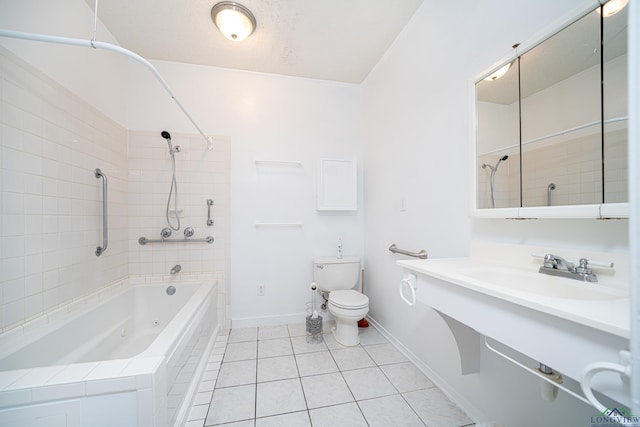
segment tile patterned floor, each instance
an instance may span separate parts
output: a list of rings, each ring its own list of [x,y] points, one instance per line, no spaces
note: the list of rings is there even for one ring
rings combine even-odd
[[[321,344],[307,344],[305,334],[305,324],[296,324],[231,330],[228,335],[220,335],[217,339],[185,427],[221,426],[232,427],[303,427],[307,426],[322,427],[387,427],[413,426],[448,427],[472,426],[473,422],[458,408],[421,372],[372,327],[360,329],[361,345],[347,348],[336,342],[331,334],[323,334],[324,340]],[[325,324],[324,331],[331,330]]]

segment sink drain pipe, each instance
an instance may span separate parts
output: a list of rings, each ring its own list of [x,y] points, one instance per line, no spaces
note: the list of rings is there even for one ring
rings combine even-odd
[[[563,384],[563,379],[561,374],[554,372],[552,368],[540,362],[538,370],[537,371],[545,377],[551,381],[542,381],[542,378],[539,382],[541,398],[546,401],[553,402],[557,398],[558,390],[558,386],[553,384],[554,381],[557,384]]]
[[[487,348],[496,354],[520,367],[538,377],[543,381],[546,382],[544,392],[541,384],[541,393],[543,400],[553,401],[557,395],[557,388],[561,389],[567,393],[587,404],[593,406],[591,402],[586,398],[576,393],[562,385],[562,376],[556,373],[554,374],[552,369],[541,363],[539,368],[533,369],[523,364],[493,347],[488,343],[488,337],[484,336],[484,343]],[[552,374],[545,374],[543,370],[551,370]],[[554,376],[559,377],[560,381],[559,383]]]

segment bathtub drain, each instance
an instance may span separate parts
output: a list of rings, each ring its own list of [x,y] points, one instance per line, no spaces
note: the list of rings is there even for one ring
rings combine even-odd
[[[170,286],[166,289],[166,293],[169,295],[174,295],[176,291],[176,290],[175,286]]]

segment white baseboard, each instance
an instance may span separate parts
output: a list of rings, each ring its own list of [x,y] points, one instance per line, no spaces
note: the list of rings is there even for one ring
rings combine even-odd
[[[370,316],[365,316],[368,320],[380,334],[384,336],[392,345],[406,357],[436,385],[448,398],[468,415],[472,420],[482,420],[486,415],[477,406],[461,395],[453,388],[438,374],[412,352],[384,328],[374,319]]]
[[[255,317],[237,318],[231,318],[231,328],[244,328],[253,327],[270,326],[288,324],[304,323],[307,315],[303,312],[301,313],[297,313],[285,315]],[[323,318],[326,320],[325,313],[322,313]]]

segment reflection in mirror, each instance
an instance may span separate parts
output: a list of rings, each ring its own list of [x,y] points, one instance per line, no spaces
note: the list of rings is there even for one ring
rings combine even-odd
[[[477,208],[494,208],[520,207],[519,157],[520,153],[519,140],[518,72],[518,62],[515,60],[503,66],[497,71],[476,84],[477,102]]]
[[[600,72],[600,14],[593,11],[521,56],[520,60],[522,157],[522,206],[597,204],[602,203],[601,97]]]
[[[523,53],[499,71],[476,83],[477,143],[476,207],[480,209],[491,208],[591,205],[606,203],[623,203],[628,201],[627,47],[627,1],[610,1],[592,11]],[[614,4],[623,7],[614,12],[610,10]]]
[[[628,8],[625,7],[617,13],[609,16],[605,15],[603,25],[604,62],[603,75],[603,84],[604,146],[603,150],[604,160],[604,203],[628,202],[627,129],[627,36]]]

